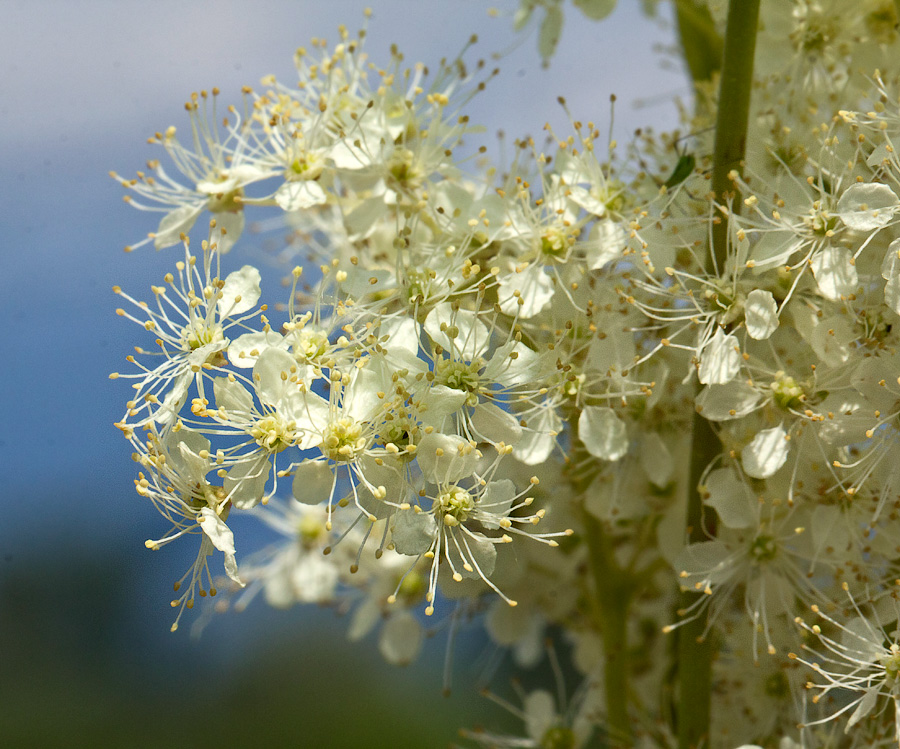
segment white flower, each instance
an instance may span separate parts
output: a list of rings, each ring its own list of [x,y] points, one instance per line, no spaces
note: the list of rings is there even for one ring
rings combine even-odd
[[[803,649],[811,654],[812,660],[791,653],[791,657],[813,669],[821,681],[809,681],[807,688],[819,691],[812,701],[817,702],[834,690],[849,691],[852,695],[851,700],[821,721],[812,721],[809,725],[830,721],[852,710],[845,726],[845,733],[849,733],[859,723],[870,717],[880,703],[887,702],[893,709],[896,742],[900,745],[900,647],[896,630],[887,631],[879,624],[879,611],[864,614],[850,593],[848,583],[843,583],[843,589],[847,594],[855,616],[847,623],[827,614],[817,605],[810,607],[816,615],[836,629],[835,634],[826,634],[818,624],[810,625],[799,617],[795,621],[802,628],[818,639],[827,652],[823,654],[804,644]],[[896,604],[889,606],[890,618],[896,623],[897,609]]]
[[[224,233],[218,243],[220,252],[227,252],[242,233],[244,222],[242,200],[246,186],[274,175],[273,170],[255,155],[247,124],[242,124],[235,110],[231,110],[234,119],[226,122],[224,139],[219,130],[219,122],[208,119],[207,94],[203,91],[202,99],[195,93],[186,107],[190,115],[194,147],[188,148],[178,141],[175,127],[169,127],[164,134],[158,132],[150,142],[164,147],[178,171],[187,179],[189,184],[184,184],[169,176],[158,161],[150,162],[152,176],[139,171],[137,179],[127,180],[114,173],[110,175],[140,197],[161,205],[156,207],[129,199],[130,204],[142,210],[165,211],[158,228],[149,238],[134,245],[138,247],[151,240],[158,250],[181,242],[181,236],[188,233],[203,210],[209,210]],[[214,89],[212,99],[219,93]]]
[[[127,434],[131,428],[155,421],[160,424],[172,424],[185,400],[190,385],[194,383],[203,398],[205,372],[225,365],[224,353],[232,329],[251,317],[260,295],[259,272],[248,265],[221,280],[215,276],[213,265],[218,253],[205,250],[201,268],[185,246],[186,261],[178,264],[178,285],[172,273],[165,276],[168,287],[152,286],[157,308],[154,312],[147,304],[134,300],[116,287],[115,291],[136,306],[147,319],[141,319],[120,309],[118,314],[140,324],[155,335],[163,361],[152,369],[142,367],[143,374],[111,375],[137,379],[134,398],[120,426]]]
[[[223,486],[210,483],[206,477],[215,467],[215,461],[210,457],[210,442],[198,433],[185,428],[169,432],[162,438],[151,432],[150,449],[141,455],[140,462],[150,473],[142,475],[135,485],[138,494],[151,500],[163,516],[172,523],[171,529],[163,538],[149,540],[144,544],[154,551],[184,535],[200,533],[202,537],[198,554],[191,568],[175,586],[176,593],[184,587],[183,593],[171,604],[180,610],[171,629],[176,630],[184,609],[193,607],[197,591],[201,596],[217,594],[205,559],[216,550],[223,552],[225,573],[237,584],[244,584],[238,574],[233,534],[226,523],[232,504],[230,494]]]
[[[528,490],[518,492],[510,479],[490,480],[499,465],[500,455],[488,467],[480,481],[465,481],[472,472],[471,464],[479,457],[472,448],[445,435],[432,441],[430,435],[422,439],[417,455],[427,486],[434,486],[433,490],[422,489],[418,496],[427,503],[402,507],[392,516],[391,530],[394,547],[399,553],[419,557],[423,555],[433,560],[428,578],[426,614],[432,615],[440,568],[448,569],[453,581],[460,582],[465,578],[479,579],[501,596],[511,607],[517,605],[491,581],[497,558],[496,546],[513,542],[513,535],[525,536],[552,546],[558,546],[553,537],[571,535],[570,531],[554,533],[531,533],[526,528],[538,524],[545,514],[543,509],[528,515],[519,512],[532,504],[533,499],[527,496]],[[534,477],[529,489],[538,482]]]

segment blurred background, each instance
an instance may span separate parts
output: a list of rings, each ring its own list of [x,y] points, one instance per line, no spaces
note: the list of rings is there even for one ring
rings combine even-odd
[[[677,127],[676,97],[689,98],[685,75],[659,51],[675,41],[668,4],[660,3],[654,20],[645,17],[637,0],[623,0],[609,20],[591,24],[569,5],[559,49],[549,69],[542,69],[536,50],[536,28],[521,36],[511,31],[516,0],[497,0],[494,15],[483,0],[290,0],[272,1],[0,0],[0,305],[9,324],[0,331],[0,707],[0,747],[166,747],[259,746],[405,748],[449,746],[461,726],[508,727],[514,720],[470,688],[490,662],[500,662],[496,681],[507,679],[505,662],[481,633],[477,621],[463,630],[456,644],[451,697],[441,695],[446,632],[429,640],[418,662],[402,670],[381,663],[374,639],[350,644],[343,635],[347,623],[328,610],[271,611],[260,599],[245,612],[216,616],[196,639],[188,622],[172,634],[171,586],[193,560],[192,543],[148,552],[143,541],[166,531],[165,522],[133,492],[130,448],[115,428],[130,392],[127,381],[108,381],[109,372],[127,370],[124,358],[142,340],[142,330],[115,315],[115,283],[141,297],[175,263],[175,254],[146,247],[128,256],[121,250],[154,229],[159,216],[128,209],[108,170],[130,175],[158,153],[145,142],[154,131],[188,124],[182,105],[191,91],[219,86],[224,104],[240,101],[240,87],[273,72],[285,82],[293,78],[292,53],[312,37],[335,39],[340,22],[355,32],[371,4],[368,51],[374,61],[387,61],[389,44],[397,42],[409,63],[456,56],[474,31],[481,39],[467,60],[502,52],[501,73],[470,106],[471,121],[487,126],[482,142],[496,155],[495,132],[538,137],[546,120],[566,134],[566,118],[555,99],[565,95],[574,116],[608,126],[610,93],[618,95],[614,135],[624,142],[637,126]],[[231,257],[265,264],[270,256],[260,239],[246,233]],[[279,269],[271,263],[264,277],[263,301],[283,301]]]

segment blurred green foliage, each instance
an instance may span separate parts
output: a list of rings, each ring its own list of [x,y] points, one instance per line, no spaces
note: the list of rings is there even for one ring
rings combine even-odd
[[[261,605],[241,615],[229,614],[213,622],[198,641],[190,640],[185,629],[173,635],[167,631],[169,611],[152,606],[139,583],[147,574],[130,567],[107,546],[109,557],[97,557],[69,547],[53,554],[0,551],[0,747],[109,747],[187,749],[206,747],[361,747],[368,749],[424,749],[449,746],[460,727],[487,723],[497,726],[497,709],[468,686],[477,673],[461,674],[457,692],[446,698],[441,695],[441,667],[445,637],[430,641],[424,660],[408,669],[394,669],[381,662],[374,642],[348,643],[344,636],[345,623],[329,612],[275,612]],[[484,642],[460,642],[460,661],[472,663],[484,649]]]

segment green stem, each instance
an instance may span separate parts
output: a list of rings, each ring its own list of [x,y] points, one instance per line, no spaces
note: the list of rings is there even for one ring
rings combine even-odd
[[[729,0],[716,124],[712,185],[716,200],[723,206],[731,199],[733,212],[739,212],[740,196],[735,193],[730,175],[733,170],[740,173],[745,153],[753,78],[753,67],[760,0]],[[680,627],[678,645],[678,749],[696,749],[708,746],[714,645],[705,617],[699,616]],[[709,423],[696,413],[693,420],[691,464],[688,486],[687,535],[691,543],[701,542],[716,534],[712,519],[704,528],[702,498],[698,489],[704,471],[720,452],[721,444]],[[725,272],[728,253],[728,224],[726,215],[713,225],[711,250],[708,271],[717,275]],[[682,594],[682,609],[696,601],[696,593]]]
[[[604,647],[604,673],[607,713],[608,747],[633,747],[633,740],[628,713],[627,618],[635,586],[634,581],[617,563],[610,540],[597,519],[585,512],[586,539],[588,546],[597,604],[595,612]]]
[[[718,102],[713,163],[712,187],[716,200],[723,204],[730,195],[733,199],[732,210],[738,214],[740,209],[740,196],[734,194],[730,173],[734,170],[741,172],[746,146],[760,0],[729,0],[724,52]],[[726,267],[728,230],[727,221],[723,217],[713,228],[713,254],[718,272],[722,273]]]
[[[706,618],[701,614],[678,628],[677,654],[678,674],[678,749],[694,749],[708,745],[712,684],[712,664],[714,653],[712,639],[707,631]],[[694,415],[687,515],[686,519],[688,540],[692,543],[705,541],[716,532],[711,517],[704,526],[702,499],[697,487],[704,471],[721,450],[720,441],[708,422],[698,415]],[[685,609],[696,602],[697,592],[690,591],[680,594],[680,608]]]
[[[714,22],[707,6],[694,0],[675,0],[675,10],[678,33],[683,55],[693,82],[708,81],[721,67],[723,48],[723,41],[716,28]]]

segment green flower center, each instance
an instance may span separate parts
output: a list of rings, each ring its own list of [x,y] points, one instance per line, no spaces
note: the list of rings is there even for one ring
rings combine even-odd
[[[408,268],[406,272],[405,284],[405,292],[407,303],[410,304],[426,302],[430,295],[432,283],[432,278],[428,273],[414,269]]]
[[[863,343],[869,347],[876,348],[882,345],[889,334],[891,330],[891,325],[878,310],[865,310],[858,313],[857,324],[863,328],[864,334]]]
[[[869,13],[865,18],[865,23],[870,35],[880,44],[889,44],[893,42],[896,37],[897,23],[897,17],[895,9],[892,3],[885,0],[880,7]]]
[[[781,408],[785,410],[798,409],[805,400],[805,393],[803,389],[792,376],[787,375],[782,371],[775,373],[775,379],[770,385],[775,403]]]
[[[295,442],[294,422],[285,423],[277,414],[272,414],[259,420],[249,431],[259,446],[271,452],[278,453]]]
[[[323,521],[312,514],[308,514],[303,516],[299,522],[297,528],[297,532],[298,538],[301,544],[306,547],[311,547],[327,532]]]
[[[469,393],[474,397],[476,404],[480,381],[479,374],[482,364],[480,359],[468,364],[458,361],[447,359],[441,359],[435,363],[435,381],[449,388]]]
[[[816,201],[813,205],[813,209],[803,219],[805,224],[810,231],[817,236],[826,236],[829,232],[833,232],[838,226],[838,217],[830,214],[820,202]]]
[[[315,180],[321,175],[324,167],[324,162],[322,158],[317,155],[310,153],[305,153],[296,157],[291,161],[287,177],[290,180]]]
[[[743,316],[743,312],[745,299],[743,293],[717,286],[713,288],[703,292],[710,305],[710,309],[719,313],[719,323],[725,325],[733,322]]]
[[[576,743],[576,739],[573,730],[563,726],[554,726],[547,730],[541,740],[540,745],[541,749],[574,749]]]
[[[541,251],[543,255],[553,259],[561,259],[566,256],[574,239],[567,231],[561,227],[550,227],[541,235]]]
[[[327,353],[329,347],[329,343],[327,335],[320,331],[303,329],[298,333],[293,345],[293,351],[296,359],[301,362],[308,363],[314,363],[321,358]]]
[[[329,423],[325,430],[323,442],[320,448],[324,456],[336,462],[348,462],[357,458],[366,448],[366,441],[362,436],[362,425],[349,417],[343,417]]]
[[[750,550],[750,554],[754,561],[759,562],[765,562],[774,559],[777,553],[777,546],[776,539],[771,535],[760,534],[753,540]]]
[[[383,445],[393,444],[399,449],[401,454],[398,457],[405,460],[410,460],[415,456],[405,452],[408,447],[417,443],[415,436],[418,430],[417,426],[411,421],[407,419],[389,421],[379,435]]]
[[[406,575],[400,585],[398,592],[398,597],[408,604],[415,604],[423,597],[427,589],[427,582],[424,576],[416,570],[412,570],[409,574]]]
[[[181,334],[182,344],[185,349],[193,351],[209,344],[219,342],[224,340],[224,334],[220,325],[207,325],[206,320],[197,320],[192,324],[184,327]]]
[[[886,657],[881,660],[886,676],[892,681],[897,681],[900,676],[900,646],[893,644],[890,647],[891,655]]]
[[[419,171],[415,163],[415,155],[410,149],[399,148],[394,150],[387,164],[389,174],[394,182],[402,189],[410,189],[419,185],[422,176]]]
[[[475,507],[475,500],[468,491],[457,486],[453,486],[438,496],[439,511],[443,518],[443,522],[449,526],[455,526],[466,521]]]

